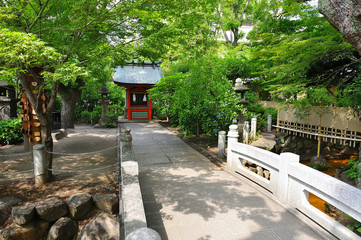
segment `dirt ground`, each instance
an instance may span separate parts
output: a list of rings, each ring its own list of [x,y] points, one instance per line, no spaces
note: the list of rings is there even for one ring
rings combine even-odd
[[[4,155],[19,153],[24,153],[24,147],[22,143],[21,145],[0,146],[0,198],[8,196],[18,197],[25,203],[32,202],[49,197],[56,196],[65,200],[72,195],[79,193],[89,193],[93,195],[96,193],[118,193],[118,183],[114,181],[116,166],[109,168],[91,172],[73,173],[54,172],[55,179],[41,187],[36,187],[33,175],[33,162],[30,153],[25,156],[5,157]],[[83,153],[96,152],[116,146],[117,128],[111,129],[95,128],[88,124],[78,124],[65,138],[58,140],[54,139],[54,152],[65,153]],[[78,155],[64,156],[56,154],[53,155],[53,169],[68,170],[79,170],[99,168],[116,163],[117,154],[117,150],[115,148],[99,153],[93,153],[89,155]],[[195,137],[182,140],[187,143],[207,157],[214,163],[221,167],[222,165],[217,157],[217,140],[209,137]],[[176,135],[178,134],[175,128],[170,127],[168,123],[161,123],[161,125],[172,131]],[[17,174],[12,173],[17,172],[26,171],[31,170],[28,172]]]
[[[24,203],[31,202],[35,202],[41,199],[56,196],[66,200],[68,197],[77,193],[88,193],[92,195],[96,193],[118,193],[118,182],[115,181],[115,172],[118,166],[113,166],[109,168],[90,172],[77,172],[75,173],[53,172],[55,179],[41,187],[36,187],[34,183],[33,171],[19,174],[8,174],[10,173],[29,170],[33,169],[33,164],[30,152],[27,156],[8,157],[0,156],[0,198],[8,196],[12,196],[22,199]],[[53,156],[53,169],[68,170],[87,170],[115,164],[117,159],[117,149],[112,147],[116,146],[117,129],[111,129],[95,128],[90,125],[76,125],[74,130],[68,133],[67,137],[59,140],[54,139],[54,152],[65,153],[93,153],[86,155],[76,155],[66,156],[55,154]],[[24,152],[24,145],[15,145],[11,146],[0,146],[0,155],[4,155]],[[96,152],[109,148],[113,149],[102,152]]]

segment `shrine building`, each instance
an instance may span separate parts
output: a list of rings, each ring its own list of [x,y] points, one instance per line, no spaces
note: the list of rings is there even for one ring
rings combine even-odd
[[[124,66],[119,66],[115,68],[115,72],[113,78],[113,82],[119,86],[125,87],[125,101],[124,118],[131,120],[152,120],[152,102],[148,95],[147,90],[153,87],[154,84],[161,79],[162,75],[162,70],[160,66],[159,67],[160,62],[151,63],[145,62],[141,63],[137,63],[131,62]]]

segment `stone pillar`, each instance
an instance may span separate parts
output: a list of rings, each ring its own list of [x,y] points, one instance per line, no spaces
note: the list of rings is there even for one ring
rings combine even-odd
[[[257,130],[257,118],[255,115],[251,120],[251,133],[250,135],[251,139],[255,139],[256,138]]]
[[[233,124],[229,126],[229,131],[227,136],[228,138],[228,144],[235,142],[238,142],[238,136],[239,138],[238,130],[238,126]]]
[[[292,163],[299,163],[300,156],[293,153],[281,153],[280,156],[280,163],[278,180],[277,191],[276,195],[281,202],[285,204],[288,203],[288,198],[289,172],[290,167]]]
[[[132,137],[130,131],[131,133],[131,129],[127,127],[122,127],[120,130],[120,142],[122,147],[131,147],[132,145]]]
[[[218,154],[217,156],[222,159],[225,157],[225,148],[226,136],[226,132],[224,131],[219,131],[218,134]]]
[[[104,122],[109,121],[109,117],[106,116],[106,115],[108,111],[108,106],[110,102],[110,99],[105,99],[103,98],[99,100],[99,102],[102,106],[102,113],[101,118],[99,122],[99,125],[103,125]]]
[[[229,131],[227,137],[228,137],[227,142],[227,165],[230,169],[232,166],[232,160],[233,162],[232,153],[232,145],[233,143],[237,143],[238,141],[239,134],[238,133],[238,126],[233,124],[229,126]]]
[[[267,132],[271,132],[272,130],[272,115],[268,115],[267,120]]]
[[[38,144],[33,146],[33,155],[34,167],[35,185],[37,186],[41,186],[45,183],[47,182],[47,172],[48,172],[46,159],[45,154],[45,146],[42,144]]]
[[[249,122],[247,121],[245,121],[243,127],[243,143],[247,144],[249,140]]]

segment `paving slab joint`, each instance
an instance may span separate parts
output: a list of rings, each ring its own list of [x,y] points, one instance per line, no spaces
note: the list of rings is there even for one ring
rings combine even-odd
[[[147,224],[143,202],[141,192],[139,181],[139,167],[137,162],[135,160],[133,150],[130,143],[127,147],[123,147],[122,151],[122,155],[128,156],[124,159],[122,156],[120,169],[121,173],[120,182],[120,189],[121,201],[119,202],[120,208],[122,211],[121,232],[125,239],[130,240],[156,240],[161,239],[158,233],[151,229],[147,228]]]

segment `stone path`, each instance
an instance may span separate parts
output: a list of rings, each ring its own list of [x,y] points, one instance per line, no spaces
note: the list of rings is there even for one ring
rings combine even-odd
[[[319,233],[301,221],[263,192],[257,190],[247,183],[212,164],[209,160],[190,147],[169,131],[156,123],[128,123],[124,126],[131,127],[135,157],[140,166],[140,182],[148,226],[160,233],[162,240],[232,240],[239,239],[246,240],[255,239],[280,240],[323,239]]]

